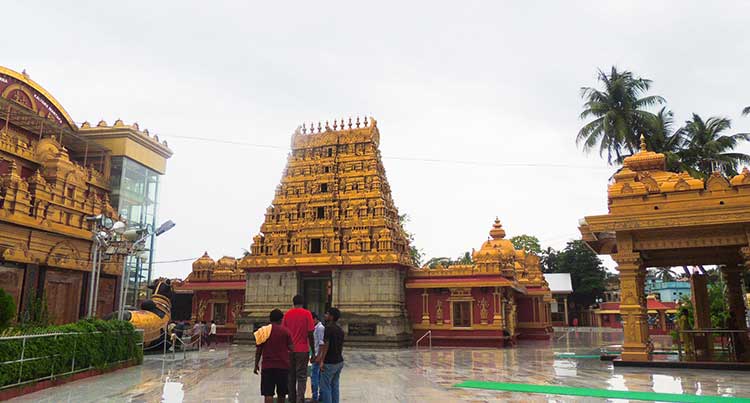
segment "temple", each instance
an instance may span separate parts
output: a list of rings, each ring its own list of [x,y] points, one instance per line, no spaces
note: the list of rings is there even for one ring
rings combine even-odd
[[[497,218],[490,232],[490,239],[472,254],[473,264],[415,268],[410,269],[406,283],[408,309],[414,332],[414,340],[418,340],[429,331],[433,345],[498,347],[513,343],[517,338],[549,338],[551,331],[550,303],[553,297],[540,269],[538,256],[515,249],[511,242],[505,238],[506,232]]]
[[[260,233],[253,238],[251,253],[238,262],[238,267],[247,273],[244,315],[244,334],[248,335],[254,328],[267,321],[268,312],[277,307],[288,307],[295,293],[304,295],[307,307],[314,312],[322,312],[332,304],[344,312],[341,323],[352,344],[400,346],[411,342],[411,330],[406,317],[403,285],[407,270],[412,266],[408,241],[399,221],[399,215],[392,198],[379,150],[380,134],[375,119],[357,119],[316,126],[301,125],[292,136],[292,150],[271,204],[267,209]]]
[[[495,222],[488,241],[473,256],[475,264],[434,269],[416,269],[411,258],[409,244],[392,197],[379,151],[380,134],[375,119],[359,119],[299,127],[292,136],[292,150],[271,204],[266,210],[260,233],[253,237],[250,253],[240,259],[225,257],[215,262],[206,254],[193,263],[193,271],[177,292],[192,293],[192,319],[201,320],[220,319],[220,330],[240,343],[251,340],[253,330],[267,322],[268,313],[275,308],[289,308],[294,294],[304,295],[307,309],[321,314],[330,306],[337,306],[343,313],[341,323],[349,343],[356,345],[397,347],[411,344],[426,331],[431,331],[437,344],[502,346],[519,338],[548,338],[551,332],[550,289],[541,272],[538,257],[513,247],[499,221]],[[246,279],[243,296],[239,285],[243,271]],[[244,296],[244,305],[240,313],[239,302]]]
[[[642,137],[641,151],[625,159],[622,169],[614,175],[614,181],[608,187],[608,214],[584,217],[579,226],[584,241],[597,253],[610,255],[618,265],[621,300],[618,309],[624,330],[623,361],[650,361],[652,349],[649,338],[648,303],[645,284],[647,267],[678,267],[694,265],[719,265],[726,287],[725,299],[730,312],[727,329],[713,329],[711,333],[726,336],[735,335],[734,358],[741,361],[747,361],[748,345],[744,295],[742,291],[742,276],[750,260],[750,172],[746,168],[738,175],[728,179],[719,173],[714,173],[705,180],[693,177],[687,173],[666,172],[664,155],[648,151]],[[694,271],[690,277],[695,329],[712,329],[709,313],[706,275]],[[695,349],[698,361],[708,361],[714,344],[710,335],[695,338]]]
[[[86,217],[102,215],[127,221],[131,224],[153,225],[157,203],[156,197],[160,176],[165,173],[166,161],[172,154],[166,143],[134,124],[128,126],[118,119],[112,127],[102,120],[95,128],[85,122],[80,128],[56,99],[27,75],[0,66],[0,287],[14,298],[18,317],[39,299],[46,300],[52,322],[57,323],[73,322],[86,314],[85,303],[91,271],[92,224]],[[130,305],[135,305],[139,297],[146,298],[144,284],[150,279],[150,255],[143,260],[132,258],[125,263],[119,255],[113,254],[103,260],[102,270],[96,291],[96,316],[102,316],[115,310],[123,263],[131,265],[133,276],[128,280]],[[149,250],[152,255],[154,250],[152,241]]]
[[[237,321],[243,308],[245,288],[245,273],[237,267],[237,259],[225,256],[215,262],[207,252],[192,264],[192,270],[184,282],[175,288],[178,295],[190,295],[190,311],[189,320],[194,321],[215,321],[217,325],[217,334],[222,338],[232,340],[237,331]],[[176,319],[188,319],[180,317]]]

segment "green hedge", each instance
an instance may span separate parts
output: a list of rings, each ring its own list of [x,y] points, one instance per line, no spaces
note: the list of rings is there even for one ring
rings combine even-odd
[[[44,357],[37,360],[24,362],[21,369],[21,363],[3,364],[7,362],[21,359],[22,339],[7,339],[0,336],[0,388],[18,382],[19,370],[21,370],[21,382],[28,381],[66,372],[91,368],[103,369],[122,361],[133,360],[138,364],[142,363],[143,355],[141,345],[142,337],[129,322],[113,320],[109,321],[94,319],[87,319],[78,322],[64,325],[30,328],[19,330],[10,329],[3,332],[3,336],[9,336],[31,334],[64,333],[55,337],[47,337],[27,338],[24,355],[24,359],[39,357]]]

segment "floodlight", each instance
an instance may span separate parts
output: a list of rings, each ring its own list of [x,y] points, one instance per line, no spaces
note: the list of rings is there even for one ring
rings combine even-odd
[[[116,233],[122,235],[124,231],[125,233],[126,228],[126,224],[124,222],[118,221],[114,223],[111,229]]]
[[[173,228],[176,224],[171,220],[169,220],[160,225],[160,227],[155,231],[155,235],[158,236],[168,231]]]

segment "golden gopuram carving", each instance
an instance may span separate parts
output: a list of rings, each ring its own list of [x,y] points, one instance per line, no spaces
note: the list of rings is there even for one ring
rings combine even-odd
[[[246,327],[240,332],[248,335],[254,326],[267,320],[268,312],[277,307],[288,307],[295,293],[304,294],[309,309],[321,313],[327,306],[334,305],[344,312],[342,323],[350,341],[355,344],[407,345],[411,338],[404,307],[404,279],[406,270],[411,266],[408,242],[399,222],[399,215],[392,198],[379,150],[380,134],[375,119],[358,119],[298,127],[292,136],[291,151],[271,205],[267,209],[260,233],[253,238],[251,253],[238,262],[238,267],[248,273],[245,300]]]
[[[433,344],[449,346],[473,346],[496,347],[508,344],[517,338],[546,339],[551,335],[551,317],[550,304],[552,297],[549,286],[542,273],[538,256],[515,248],[507,238],[501,222],[497,218],[490,231],[490,238],[480,248],[472,253],[473,264],[464,264],[445,266],[414,268],[409,271],[406,283],[408,309],[411,317],[415,340],[431,330]],[[449,318],[443,317],[444,309]]]
[[[745,306],[741,290],[741,275],[750,261],[747,252],[750,229],[750,172],[746,168],[739,174],[729,179],[716,172],[705,180],[693,177],[686,172],[676,173],[666,171],[665,155],[648,151],[642,136],[640,151],[624,160],[623,168],[614,175],[614,182],[608,186],[608,214],[584,217],[579,226],[583,239],[599,254],[609,254],[617,262],[621,287],[621,300],[620,311],[623,319],[624,337],[622,361],[645,361],[651,358],[651,345],[649,341],[645,287],[646,268],[695,265],[723,265],[722,272],[727,281],[727,303],[735,319],[729,326],[731,330],[746,330]],[[694,273],[691,280],[693,299],[696,303],[695,324],[710,324],[708,306],[701,302],[707,299],[706,282],[702,275]],[[747,352],[749,346],[746,333],[741,333],[736,350]],[[709,351],[710,341],[704,340],[703,349],[696,339],[696,350]],[[746,353],[736,358],[747,361]],[[711,357],[697,357],[707,361]]]

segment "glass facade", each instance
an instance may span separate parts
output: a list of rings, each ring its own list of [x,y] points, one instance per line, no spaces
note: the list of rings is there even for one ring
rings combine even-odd
[[[141,164],[126,157],[112,157],[110,180],[111,186],[111,204],[130,225],[138,224],[142,227],[150,226],[152,228],[156,228],[156,216],[158,204],[159,174]],[[147,298],[147,285],[151,282],[155,235],[146,241],[147,250],[143,258],[129,256],[126,264],[129,268],[128,289],[125,304],[129,306],[136,307],[139,301]]]

